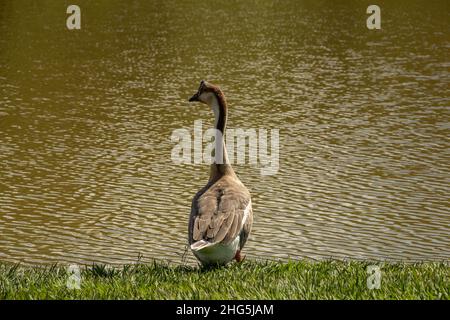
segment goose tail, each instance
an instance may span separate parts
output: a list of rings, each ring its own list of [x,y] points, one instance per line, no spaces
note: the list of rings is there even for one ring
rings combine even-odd
[[[212,246],[216,244],[203,240],[199,240],[199,241],[192,243],[190,247],[191,247],[191,250],[195,251],[199,251],[201,250]]]

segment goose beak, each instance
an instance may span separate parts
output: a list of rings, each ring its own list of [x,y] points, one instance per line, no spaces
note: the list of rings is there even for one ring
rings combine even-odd
[[[191,102],[199,101],[199,96],[198,92],[192,96],[188,101]]]

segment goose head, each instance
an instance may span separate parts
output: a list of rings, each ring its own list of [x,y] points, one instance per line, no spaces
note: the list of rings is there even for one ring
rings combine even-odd
[[[202,80],[198,89],[197,93],[194,94],[189,100],[189,102],[195,102],[197,101],[211,106],[218,95],[222,95],[222,93],[220,89],[216,86],[203,80]]]
[[[206,104],[211,108],[214,113],[215,119],[215,128],[223,133],[224,133],[226,124],[227,112],[227,104],[224,96],[222,92],[218,86],[212,84],[202,80],[198,90],[189,100],[191,102],[197,101]]]

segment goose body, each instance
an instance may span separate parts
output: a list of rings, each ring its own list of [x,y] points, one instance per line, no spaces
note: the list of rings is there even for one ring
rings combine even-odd
[[[189,222],[189,245],[197,259],[204,265],[223,265],[234,259],[242,261],[241,252],[247,240],[251,230],[253,219],[251,196],[248,190],[236,175],[229,162],[223,138],[226,126],[227,106],[223,93],[217,86],[202,81],[197,93],[188,101],[198,101],[209,105],[213,110],[215,117],[216,138],[215,159],[211,165],[209,182],[193,198]]]

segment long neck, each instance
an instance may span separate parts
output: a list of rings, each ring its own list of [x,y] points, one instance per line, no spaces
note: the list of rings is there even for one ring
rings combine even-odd
[[[224,175],[229,174],[234,175],[234,172],[231,166],[228,156],[225,144],[225,136],[227,117],[227,105],[225,100],[222,94],[218,94],[214,94],[214,99],[212,99],[211,107],[214,113],[215,117],[215,127],[216,131],[215,146],[215,154],[216,158],[215,163],[211,164],[210,180],[215,180],[219,178]]]
[[[226,135],[225,134],[227,117],[227,107],[226,103],[224,99],[217,95],[215,95],[215,99],[213,99],[212,107],[215,117],[215,129],[221,132],[222,136]]]

